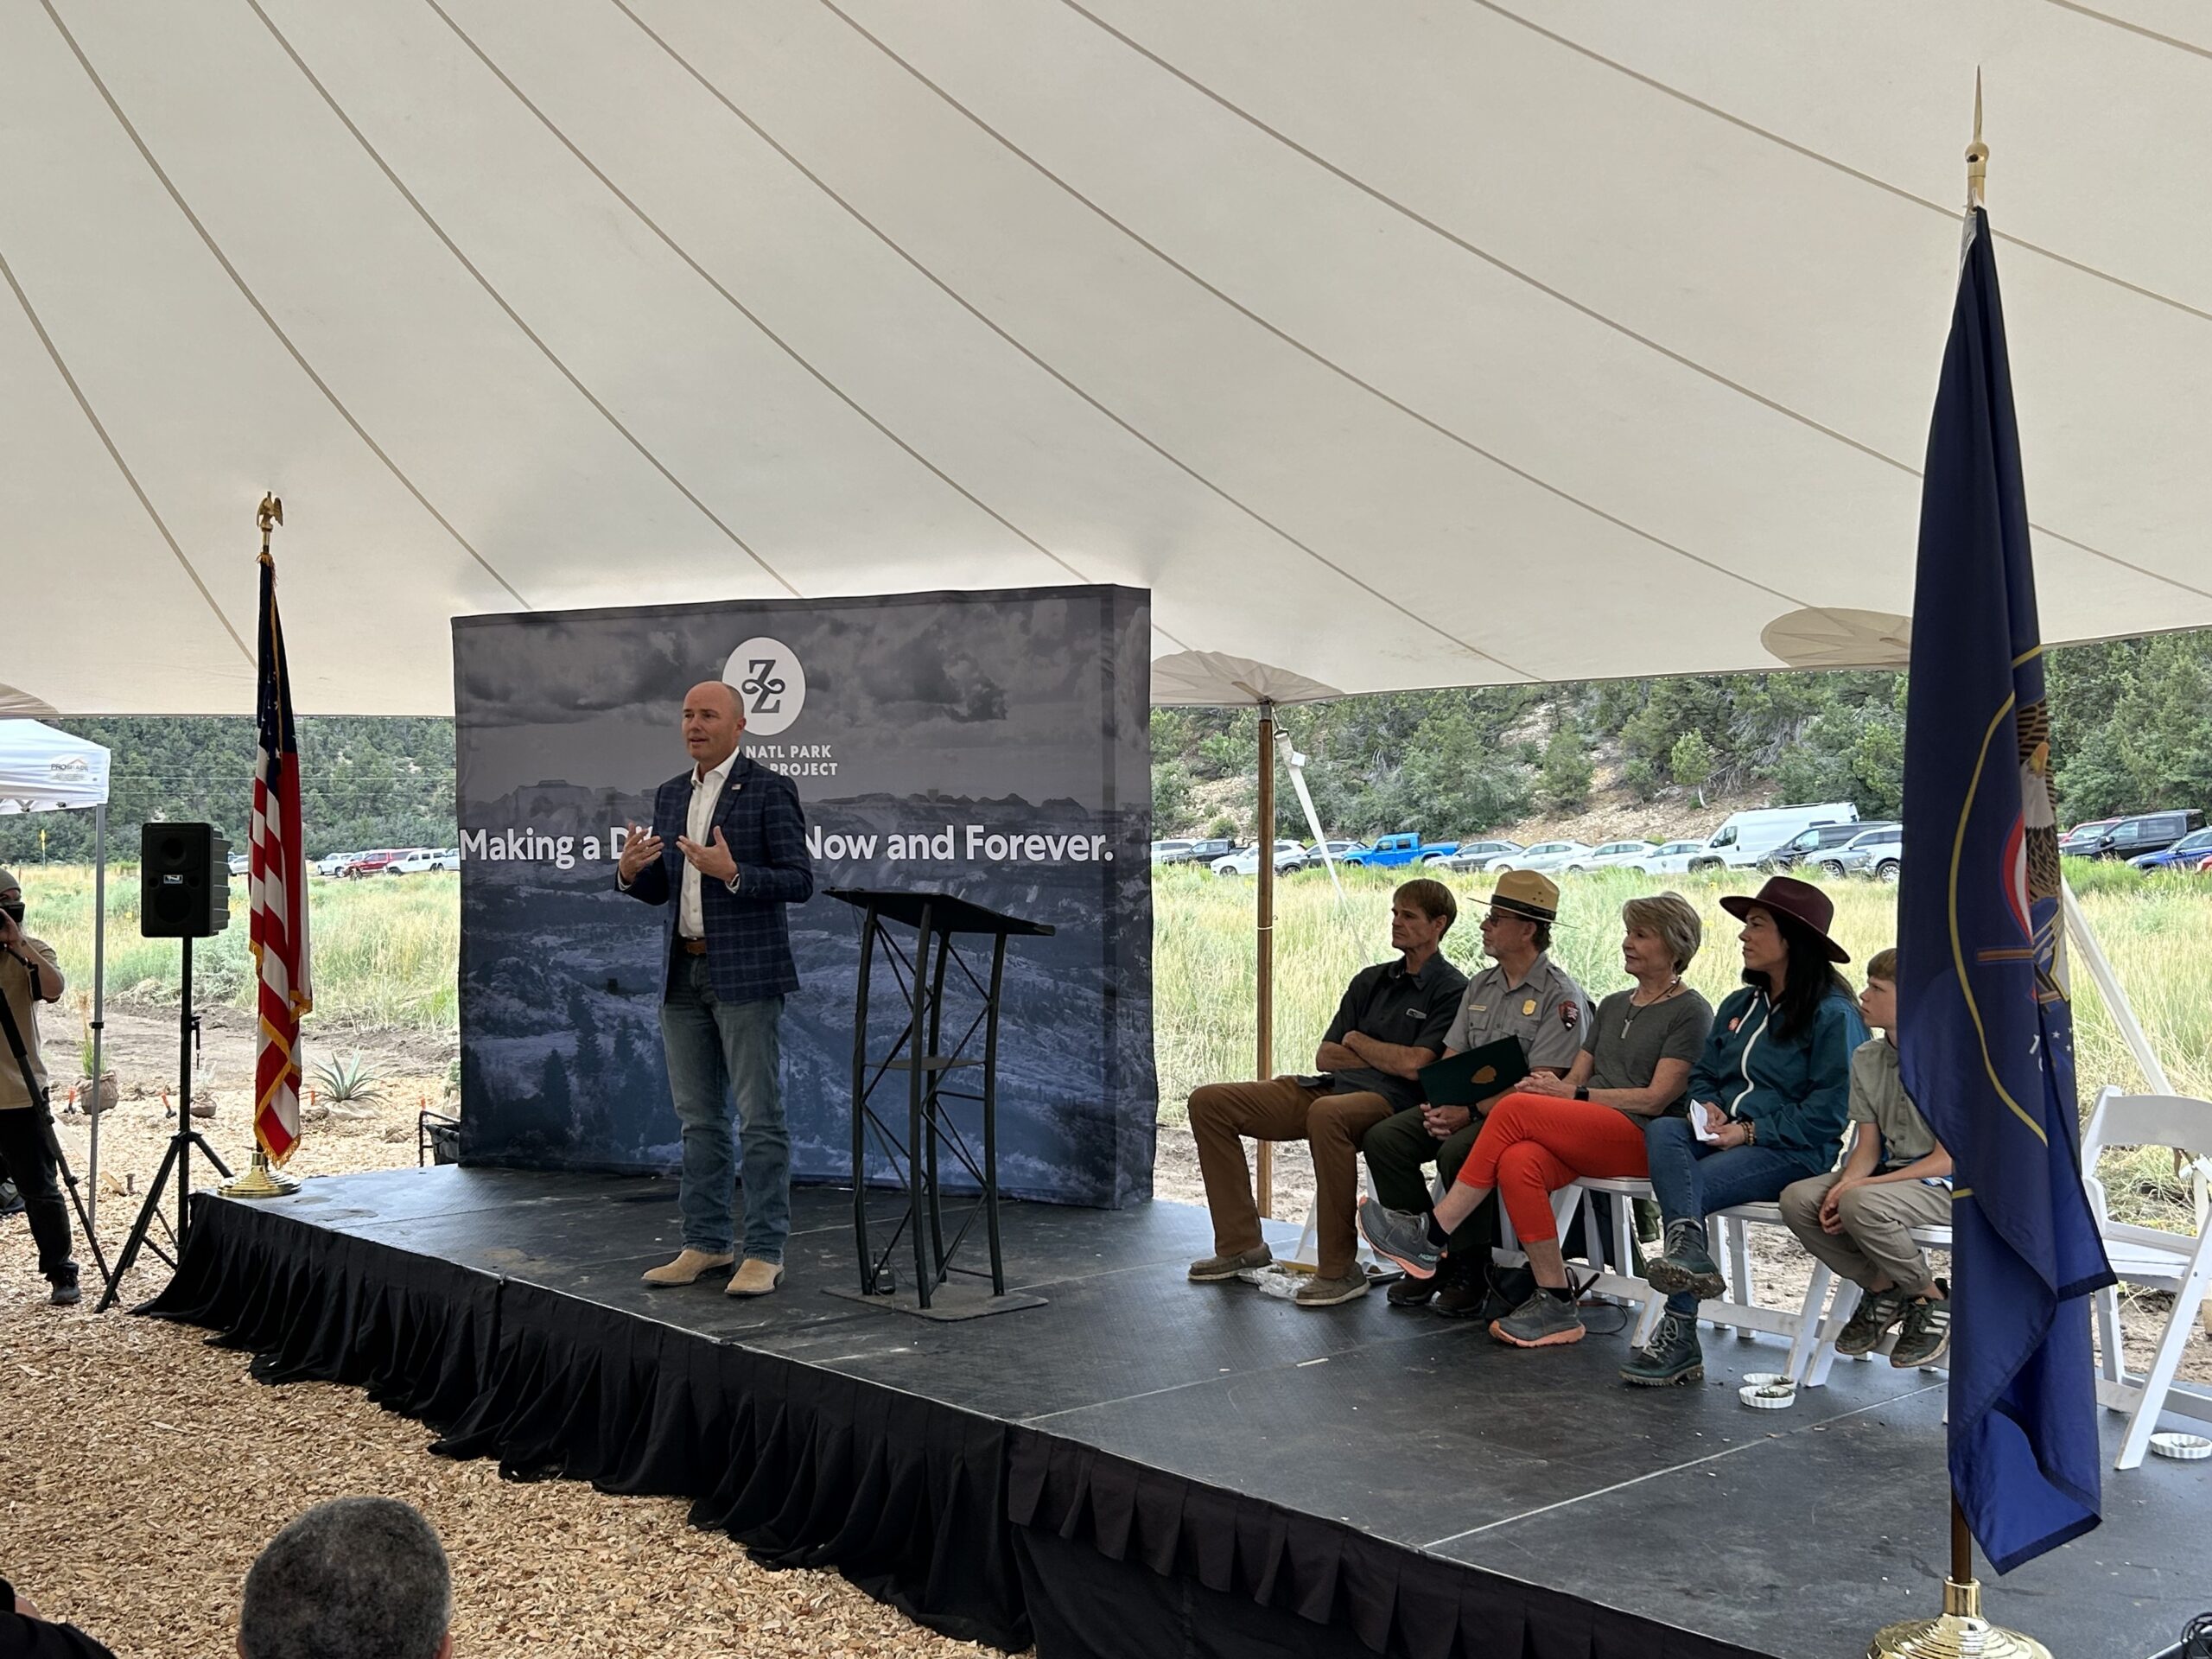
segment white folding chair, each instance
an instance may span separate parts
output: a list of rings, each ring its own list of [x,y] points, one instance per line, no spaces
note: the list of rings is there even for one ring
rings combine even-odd
[[[2094,1302],[2101,1351],[2098,1398],[2108,1408],[2132,1414],[2115,1469],[2138,1467],[2163,1415],[2212,1422],[2212,1394],[2174,1383],[2179,1361],[2212,1285],[2212,1230],[2201,1212],[2194,1236],[2112,1221],[2097,1166],[2100,1154],[2108,1147],[2165,1147],[2199,1161],[2212,1160],[2212,1103],[2177,1096],[2129,1096],[2108,1086],[2100,1093],[2081,1148],[2085,1185],[2113,1271],[2126,1283],[2171,1292],[2174,1299],[2147,1372],[2137,1376],[2127,1370],[2122,1348],[2117,1289],[2101,1291]]]

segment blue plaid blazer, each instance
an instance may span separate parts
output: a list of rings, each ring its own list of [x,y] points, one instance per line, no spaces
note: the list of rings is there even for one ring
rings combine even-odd
[[[701,891],[710,982],[717,998],[737,1004],[797,991],[799,981],[790,946],[786,907],[809,899],[815,887],[803,811],[794,784],[740,753],[733,761],[708,833],[719,827],[739,868],[740,891],[733,895],[723,882],[702,878]],[[664,844],[661,860],[641,871],[626,892],[646,903],[664,906],[664,958],[671,959],[681,905],[677,903],[685,861],[677,842],[686,832],[692,793],[692,772],[688,769],[657,789],[652,829]]]

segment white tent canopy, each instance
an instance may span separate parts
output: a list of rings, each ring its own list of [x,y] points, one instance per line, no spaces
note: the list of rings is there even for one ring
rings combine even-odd
[[[1209,650],[1283,664],[1344,690],[1775,666],[1795,639],[1821,660],[1894,660],[1897,630],[1798,613],[1908,611],[1925,424],[1952,298],[1974,70],[1986,76],[1991,171],[2048,639],[2212,624],[2202,387],[2212,384],[2212,221],[2199,209],[2212,132],[2212,19],[2178,1],[1875,0],[1858,7],[1473,0],[1286,6],[1281,0],[757,0],[29,1],[0,12],[0,592],[8,595],[0,675],[31,703],[79,713],[250,710],[255,503],[274,487],[289,510],[279,551],[296,698],[308,713],[449,709],[449,616],[488,610],[1101,580],[1153,588],[1158,655]]]
[[[106,748],[31,719],[0,719],[0,814],[99,806],[109,800],[110,753]]]

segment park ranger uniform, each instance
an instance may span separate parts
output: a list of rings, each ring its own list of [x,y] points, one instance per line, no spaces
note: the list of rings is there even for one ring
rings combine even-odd
[[[1509,1036],[1520,1039],[1530,1069],[1567,1072],[1580,1052],[1593,1012],[1580,983],[1546,953],[1537,956],[1523,977],[1515,981],[1495,962],[1471,978],[1446,1040],[1446,1053],[1466,1052]],[[1361,1144],[1378,1198],[1385,1208],[1418,1214],[1431,1207],[1426,1165],[1433,1161],[1445,1183],[1452,1181],[1482,1128],[1480,1116],[1440,1142],[1428,1132],[1419,1108],[1401,1112],[1368,1130]],[[1556,915],[1557,888],[1534,872],[1512,872],[1502,876],[1491,907],[1548,922]],[[1492,1205],[1485,1202],[1455,1232],[1452,1242],[1460,1261],[1486,1263],[1497,1226]]]

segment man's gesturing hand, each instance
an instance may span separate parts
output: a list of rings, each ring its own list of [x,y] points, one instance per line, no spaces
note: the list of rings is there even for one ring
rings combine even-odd
[[[632,883],[641,871],[661,856],[663,841],[648,832],[642,832],[634,823],[627,825],[625,843],[618,861],[618,869],[621,881],[626,885]]]
[[[705,877],[725,883],[736,874],[737,867],[734,855],[728,848],[723,830],[718,826],[712,831],[712,845],[703,846],[685,837],[678,837],[677,846],[688,861]]]

